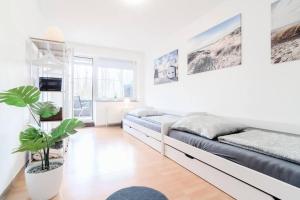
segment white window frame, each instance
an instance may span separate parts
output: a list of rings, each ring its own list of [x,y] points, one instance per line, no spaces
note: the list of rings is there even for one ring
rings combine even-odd
[[[98,91],[98,81],[102,79],[97,78],[99,69],[102,66],[97,66],[96,62],[94,61],[93,77],[94,83],[94,97],[95,101],[100,102],[121,102],[128,98],[129,97],[125,97],[117,98],[118,99],[113,98],[107,99],[99,98]],[[137,66],[137,62],[135,61],[129,61],[127,62],[132,62],[134,66],[131,68],[129,68],[133,70],[133,77],[134,75],[133,82],[133,95],[130,99],[130,101],[137,101],[137,72],[138,74]],[[118,59],[110,59],[113,60],[120,60]]]

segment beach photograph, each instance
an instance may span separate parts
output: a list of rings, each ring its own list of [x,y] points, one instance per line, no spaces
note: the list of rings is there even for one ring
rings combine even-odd
[[[171,82],[178,81],[178,50],[175,50],[159,58],[154,61],[154,82],[155,84],[159,84]]]
[[[241,39],[242,35],[241,20],[241,13],[231,18],[196,36],[189,40],[188,45],[189,45],[188,64],[188,74],[192,74],[215,70],[241,65],[242,59],[242,48]]]
[[[277,0],[272,3],[272,21],[271,44],[272,49],[271,54],[271,59],[273,64],[282,63],[290,61],[299,60],[300,58],[300,0]]]

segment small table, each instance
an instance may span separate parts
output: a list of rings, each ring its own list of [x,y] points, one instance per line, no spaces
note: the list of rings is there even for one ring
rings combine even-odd
[[[108,197],[106,200],[148,200],[168,200],[166,196],[160,192],[156,190],[150,188],[144,187],[139,187],[136,186],[132,187],[126,188],[119,190]]]

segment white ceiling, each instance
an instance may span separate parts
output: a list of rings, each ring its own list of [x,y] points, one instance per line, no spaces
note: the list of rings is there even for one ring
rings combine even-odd
[[[152,44],[156,43],[178,31],[195,19],[208,12],[224,0],[142,0],[143,2],[139,4],[133,5],[126,3],[127,0],[39,0],[39,6],[45,18],[50,25],[58,26],[64,32],[65,38],[68,41],[101,46],[116,47],[126,49],[138,50],[142,51]]]

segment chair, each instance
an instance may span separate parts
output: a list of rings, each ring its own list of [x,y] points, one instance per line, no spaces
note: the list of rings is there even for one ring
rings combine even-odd
[[[89,111],[90,108],[89,103],[90,102],[82,102],[81,98],[79,97],[81,96],[74,96],[74,116],[78,117],[82,117],[81,116],[84,111]]]

